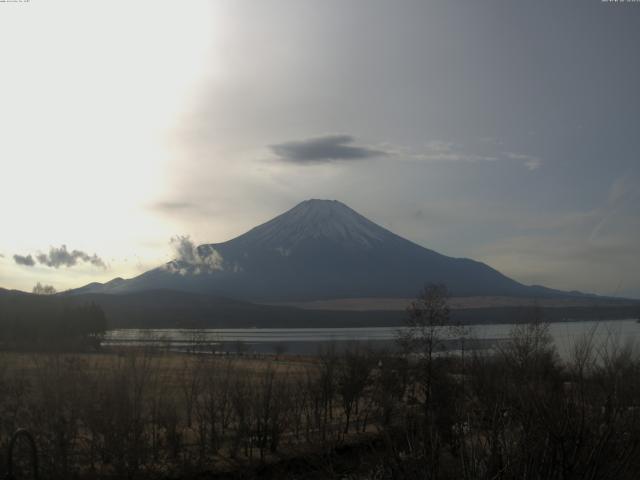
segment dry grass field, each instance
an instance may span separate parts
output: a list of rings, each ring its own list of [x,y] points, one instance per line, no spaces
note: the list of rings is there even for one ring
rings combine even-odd
[[[241,471],[256,463],[263,465],[316,451],[320,445],[339,445],[372,430],[368,422],[345,430],[343,409],[337,400],[335,379],[326,379],[327,366],[331,375],[337,373],[337,357],[320,358],[283,356],[221,356],[174,353],[157,349],[122,348],[101,353],[36,353],[0,352],[0,463],[7,448],[11,433],[18,428],[27,428],[35,435],[40,453],[41,468],[50,478],[68,478],[71,474],[86,478],[104,478],[165,477],[177,472],[215,471]]]
[[[632,351],[614,344],[600,350],[579,341],[569,362],[559,361],[544,323],[517,326],[509,340],[495,352],[467,352],[465,357],[435,355],[436,338],[430,336],[428,325],[421,325],[421,335],[403,352],[388,355],[355,347],[338,353],[329,349],[315,357],[183,354],[162,350],[127,348],[96,353],[0,353],[0,465],[4,465],[11,434],[20,426],[33,432],[38,448],[42,479],[76,479],[277,478],[483,479],[533,478],[546,479],[635,479],[640,471],[640,358]],[[17,458],[27,458],[23,448]]]

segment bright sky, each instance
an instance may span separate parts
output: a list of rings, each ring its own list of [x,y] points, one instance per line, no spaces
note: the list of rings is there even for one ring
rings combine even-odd
[[[63,289],[112,278],[134,276],[171,258],[170,237],[188,233],[199,243],[224,241],[308,198],[337,198],[377,223],[440,253],[481,260],[521,282],[600,293],[640,296],[639,134],[640,86],[640,4],[608,4],[598,0],[556,2],[338,1],[94,1],[32,0],[26,3],[0,3],[0,287],[30,290],[37,281]]]
[[[137,274],[141,265],[157,263],[163,259],[169,237],[176,232],[172,225],[150,211],[150,206],[169,188],[170,162],[178,157],[171,149],[171,136],[204,76],[215,73],[214,65],[206,59],[211,56],[218,23],[209,4],[191,1],[188,8],[176,8],[178,2],[32,2],[28,4],[0,4],[0,51],[3,64],[0,97],[1,158],[3,178],[0,194],[2,231],[0,285],[29,289],[37,279],[64,288],[90,280]],[[44,251],[63,245],[99,255],[108,266],[107,270],[80,262],[72,268],[30,267],[16,265],[11,255]]]

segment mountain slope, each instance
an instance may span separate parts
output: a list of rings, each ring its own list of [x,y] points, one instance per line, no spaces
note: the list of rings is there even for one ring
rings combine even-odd
[[[469,259],[448,257],[413,243],[377,225],[338,201],[308,200],[277,217],[227,242],[200,246],[189,254],[129,280],[115,279],[105,284],[91,284],[70,293],[123,293],[163,288],[220,295],[255,301],[307,300],[358,297],[413,297],[425,283],[444,283],[455,296],[488,295],[521,296],[552,296],[569,294],[536,286],[525,286],[505,276],[485,264]]]

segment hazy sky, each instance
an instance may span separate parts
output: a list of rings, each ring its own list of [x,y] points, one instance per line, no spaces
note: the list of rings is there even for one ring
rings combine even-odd
[[[598,0],[564,1],[269,1],[31,1],[27,3],[0,3],[0,287],[30,289],[38,281],[63,289],[139,273],[171,258],[170,237],[187,233],[198,243],[225,241],[308,198],[337,198],[382,226],[438,252],[481,260],[521,282],[607,294],[640,296],[640,3],[609,3]]]

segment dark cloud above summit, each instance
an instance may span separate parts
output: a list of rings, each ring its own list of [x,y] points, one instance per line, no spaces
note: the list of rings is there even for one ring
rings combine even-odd
[[[269,146],[270,150],[281,159],[291,162],[303,164],[316,163],[323,163],[342,160],[358,160],[383,156],[387,156],[387,152],[365,146],[354,145],[354,137],[344,134],[337,135],[327,135],[296,141],[290,141]]]

